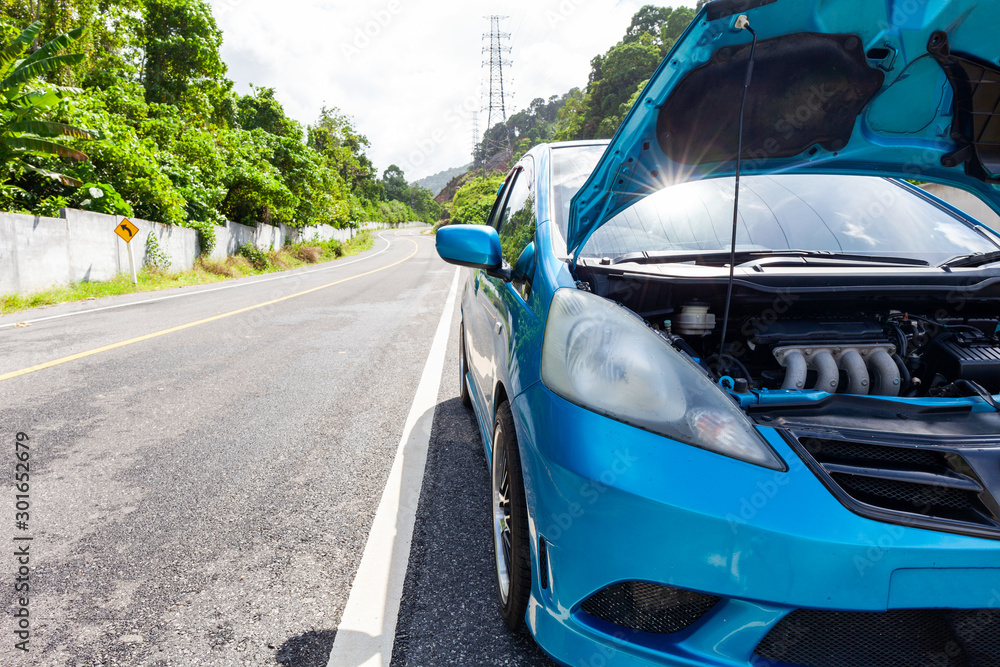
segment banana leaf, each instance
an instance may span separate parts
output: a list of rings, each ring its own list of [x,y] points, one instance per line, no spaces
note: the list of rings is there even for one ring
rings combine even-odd
[[[0,90],[8,100],[16,96],[18,86],[44,73],[65,65],[76,65],[84,59],[83,54],[66,54],[51,57],[30,63],[23,61],[5,78],[0,83]]]
[[[54,38],[41,47],[25,59],[20,65],[23,66],[49,58],[57,52],[67,47],[82,36],[86,26],[81,26],[77,28]]]
[[[19,165],[26,169],[42,176],[59,182],[66,186],[75,187],[79,187],[82,183],[78,180],[64,174],[37,167],[23,161],[18,161]]]
[[[56,86],[52,86],[44,90],[36,90],[25,93],[10,101],[16,105],[24,104],[30,106],[44,108],[49,108],[56,105],[61,101],[71,96],[83,93],[83,89],[72,87]]]
[[[21,34],[13,41],[0,51],[0,71],[2,71],[17,59],[42,30],[44,25],[42,21],[36,21],[23,30]]]
[[[54,155],[83,161],[87,160],[87,156],[81,152],[61,144],[34,137],[3,137],[0,141],[9,148],[30,154],[45,157]]]
[[[98,135],[94,132],[57,122],[33,120],[27,120],[11,124],[4,129],[8,133],[24,133],[37,135],[41,137],[55,138],[62,137],[72,137],[84,139],[94,139]]]

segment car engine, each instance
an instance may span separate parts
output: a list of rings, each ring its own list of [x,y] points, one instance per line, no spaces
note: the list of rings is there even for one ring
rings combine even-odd
[[[596,273],[589,275],[596,292],[633,310],[672,344],[692,358],[719,382],[743,390],[789,390],[889,397],[940,397],[989,396],[1000,392],[1000,300],[992,297],[949,303],[949,297],[926,296],[893,300],[877,289],[848,289],[834,298],[805,293],[774,297],[773,289],[762,295],[746,288],[733,301],[724,355],[719,353],[724,303],[704,282],[695,289],[677,287],[690,282],[671,283],[657,279],[647,282],[633,274],[624,279]],[[676,294],[692,294],[693,298],[677,299]]]
[[[889,313],[877,319],[848,321],[797,320],[769,322],[748,318],[738,331],[746,333],[741,341],[730,347],[730,354],[744,350],[745,362],[737,360],[737,371],[753,386],[772,389],[805,389],[858,395],[899,396],[932,395],[959,381],[975,382],[991,393],[1000,393],[1000,341],[996,334],[998,321],[943,322],[904,313]]]

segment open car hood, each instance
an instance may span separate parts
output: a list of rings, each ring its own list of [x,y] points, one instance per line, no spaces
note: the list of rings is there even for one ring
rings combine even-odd
[[[705,6],[659,67],[612,140],[591,176],[572,201],[568,225],[568,251],[577,258],[588,238],[602,224],[643,197],[675,182],[735,174],[740,105],[750,53],[751,33],[735,27],[739,14],[746,14],[758,38],[744,121],[742,173],[792,172],[857,173],[943,183],[975,192],[1000,213],[1000,39],[1000,3],[995,0],[716,0]]]

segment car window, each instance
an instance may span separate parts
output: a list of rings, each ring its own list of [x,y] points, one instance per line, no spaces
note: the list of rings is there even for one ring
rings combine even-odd
[[[566,239],[570,205],[573,198],[590,175],[606,148],[603,144],[559,147],[552,150],[551,169],[553,212],[558,233],[553,235],[554,250],[560,256],[566,253]]]
[[[498,191],[492,207],[488,216],[486,224],[495,228],[499,227],[500,222],[502,215],[505,210],[504,205],[509,197],[510,192],[517,175],[517,171],[512,171],[505,179]]]
[[[533,176],[530,161],[517,175],[498,221],[498,232],[501,242],[502,254],[505,265],[510,266],[514,265],[526,246],[534,239],[536,221],[534,207],[535,198],[532,190]]]
[[[946,210],[887,179],[860,175],[748,175],[742,181],[737,250],[799,250],[906,257],[938,263],[959,255],[996,251],[998,246]],[[653,251],[715,251],[729,249],[731,244],[734,178],[721,178],[684,183],[666,188],[643,199],[608,221],[594,233],[580,254],[593,257],[616,257],[630,252]]]

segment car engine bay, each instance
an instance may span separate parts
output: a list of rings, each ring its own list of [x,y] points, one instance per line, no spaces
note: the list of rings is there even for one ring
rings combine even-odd
[[[721,282],[608,271],[604,267],[582,266],[577,268],[583,286],[632,310],[677,349],[687,354],[726,388],[738,393],[784,390],[867,396],[921,398],[978,396],[992,403],[994,394],[1000,394],[1000,298],[994,277],[971,286],[946,280],[937,285],[877,284],[884,276],[865,285],[863,279],[852,284],[831,285],[830,276],[769,281],[769,285],[740,280],[733,302],[725,352],[720,355],[720,335],[724,304]]]

